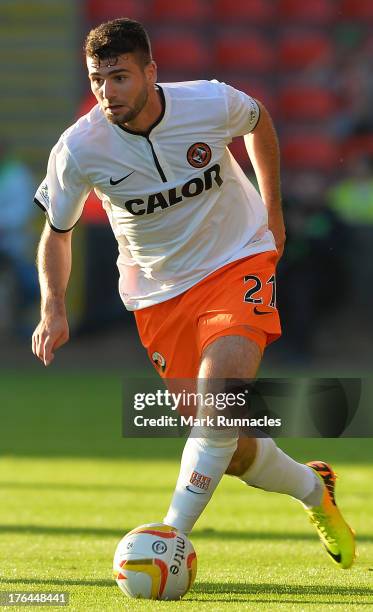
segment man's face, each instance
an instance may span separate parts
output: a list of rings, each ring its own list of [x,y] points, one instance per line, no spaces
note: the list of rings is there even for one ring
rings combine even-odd
[[[87,57],[88,74],[91,84],[91,89],[109,122],[116,124],[124,124],[134,120],[147,103],[149,92],[154,86],[156,79],[156,67],[154,61],[142,67],[133,53],[127,53],[115,57],[102,60],[95,58]]]

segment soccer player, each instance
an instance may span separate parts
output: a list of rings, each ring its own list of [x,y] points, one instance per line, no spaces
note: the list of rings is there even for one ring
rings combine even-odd
[[[147,35],[142,25],[129,19],[119,19],[102,24],[89,33],[85,45],[88,73],[97,105],[63,134],[51,152],[46,176],[34,199],[48,217],[37,252],[41,294],[41,319],[32,337],[33,352],[47,367],[69,335],[64,299],[71,267],[71,236],[90,190],[94,189],[102,201],[119,245],[120,294],[126,307],[134,312],[140,337],[160,375],[168,380],[195,378],[202,393],[214,392],[216,379],[254,379],[266,346],[281,335],[275,292],[275,267],[284,247],[285,236],[280,195],[278,142],[269,114],[260,102],[224,83],[206,80],[157,85],[157,72]],[[187,438],[176,488],[164,522],[188,534],[208,502],[224,473],[232,474],[251,486],[292,496],[303,504],[331,558],[342,568],[350,568],[354,558],[354,535],[334,503],[335,472],[323,461],[302,465],[283,453],[270,438],[240,437],[235,427],[221,431],[207,426],[203,436]],[[261,198],[226,147],[234,136],[243,136],[257,177]]]

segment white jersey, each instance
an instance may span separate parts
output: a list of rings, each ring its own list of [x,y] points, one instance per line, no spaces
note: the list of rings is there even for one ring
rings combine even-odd
[[[218,81],[195,81],[159,85],[163,106],[163,114],[147,133],[139,134],[108,122],[98,105],[63,134],[51,153],[46,177],[36,193],[35,200],[45,211],[51,227],[57,231],[69,231],[78,221],[89,192],[94,189],[107,213],[119,246],[118,267],[120,272],[119,291],[128,310],[144,308],[169,299],[185,291],[211,273],[226,264],[252,254],[275,249],[274,238],[267,225],[267,213],[263,201],[227,148],[233,137],[248,134],[259,121],[258,103],[246,94]]]

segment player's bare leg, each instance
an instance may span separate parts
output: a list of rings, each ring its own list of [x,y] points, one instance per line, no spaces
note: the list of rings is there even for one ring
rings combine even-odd
[[[199,373],[200,378],[210,387],[214,379],[234,378],[249,379],[254,379],[260,366],[261,358],[261,352],[257,344],[246,337],[240,336],[224,336],[219,338],[208,346],[204,352]],[[255,438],[249,437],[240,437],[237,442],[237,447],[226,471],[226,473],[234,475],[239,475],[245,472],[250,466],[255,459],[257,447]]]
[[[192,430],[183,452],[179,477],[172,501],[164,522],[175,526],[186,533],[190,531],[207,504],[228,466],[237,447],[238,435],[238,428],[226,428],[222,431],[209,427],[200,427],[197,431]],[[234,378],[254,378],[262,357],[257,345],[246,337],[236,336],[225,336],[219,338],[210,344],[203,353],[199,372],[198,391],[204,394],[217,392],[216,384],[221,384],[221,379]],[[206,412],[202,405],[196,415],[200,418],[205,418]],[[255,440],[250,441],[252,460],[255,455]]]

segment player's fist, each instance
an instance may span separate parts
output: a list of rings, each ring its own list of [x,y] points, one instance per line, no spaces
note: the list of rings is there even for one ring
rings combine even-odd
[[[52,316],[47,316],[42,318],[35,330],[32,337],[32,352],[47,366],[51,363],[54,358],[54,351],[67,342],[69,338],[69,328],[67,320],[64,315],[56,315]]]

